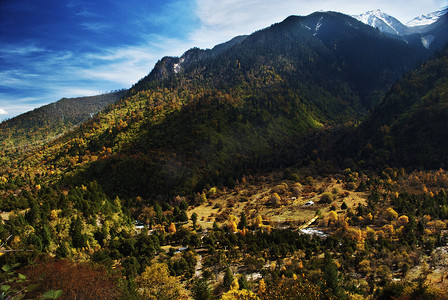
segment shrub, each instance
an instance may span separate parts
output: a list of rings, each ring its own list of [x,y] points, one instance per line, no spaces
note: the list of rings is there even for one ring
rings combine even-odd
[[[330,203],[334,201],[334,195],[328,192],[326,192],[322,194],[320,198],[320,202],[323,203]]]

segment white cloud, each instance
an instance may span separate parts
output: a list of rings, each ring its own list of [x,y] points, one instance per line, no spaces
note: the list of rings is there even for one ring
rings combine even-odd
[[[1,108],[0,109],[0,115],[7,115],[8,113],[5,109]]]

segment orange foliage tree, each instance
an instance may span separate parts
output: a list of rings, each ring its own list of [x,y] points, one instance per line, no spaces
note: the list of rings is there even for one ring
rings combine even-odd
[[[63,290],[62,299],[118,299],[122,297],[122,290],[118,287],[120,286],[118,277],[108,274],[104,268],[99,266],[94,266],[88,263],[77,263],[66,260],[50,260],[46,260],[30,266],[20,272],[26,275],[29,282],[38,284],[37,288],[26,295],[26,298],[32,299],[36,299],[44,293],[50,290]]]

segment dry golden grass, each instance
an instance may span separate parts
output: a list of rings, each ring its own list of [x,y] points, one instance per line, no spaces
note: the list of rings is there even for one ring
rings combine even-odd
[[[249,224],[253,222],[257,216],[262,216],[265,223],[275,226],[286,222],[293,226],[297,226],[308,221],[314,217],[319,209],[322,213],[328,212],[331,206],[336,206],[336,211],[340,211],[342,203],[345,202],[349,208],[355,209],[360,204],[365,205],[367,197],[366,193],[350,191],[345,188],[343,184],[339,182],[334,178],[328,177],[321,179],[314,179],[306,186],[294,181],[286,180],[265,179],[267,177],[261,177],[248,183],[240,184],[233,189],[228,189],[224,191],[218,190],[216,195],[209,197],[206,202],[189,210],[187,214],[190,218],[194,212],[198,217],[198,224],[204,228],[211,228],[214,222],[221,223],[226,222],[230,215],[239,217],[244,210]],[[334,194],[335,200],[331,203],[323,204],[319,202],[321,195],[326,192]],[[271,196],[275,193],[279,195],[281,201],[273,201],[272,198],[279,199]],[[307,201],[313,201],[315,205],[309,206],[304,206]]]

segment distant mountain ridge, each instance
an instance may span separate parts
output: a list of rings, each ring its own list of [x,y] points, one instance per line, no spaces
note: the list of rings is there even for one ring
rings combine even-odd
[[[351,16],[356,19],[383,32],[383,33],[398,37],[407,42],[414,43],[421,43],[424,47],[428,49],[430,48],[439,49],[444,46],[446,34],[439,29],[442,28],[445,30],[448,9],[443,10],[418,17],[412,20],[405,25],[395,18],[377,9],[358,15]]]
[[[428,14],[419,16],[404,24],[394,17],[384,12],[379,9],[375,9],[359,15],[353,15],[354,18],[368,25],[378,29],[382,32],[390,34],[403,36],[418,33],[423,33],[429,29],[428,25],[430,25],[436,22],[443,16],[448,12],[448,9],[438,11]]]
[[[117,101],[127,92],[125,90],[94,96],[73,98],[63,98],[56,102],[41,107],[25,113],[0,123],[0,149],[13,149],[23,147],[35,146],[52,139],[59,135],[64,133],[69,129],[85,121],[104,109],[108,105]]]
[[[437,21],[437,20],[448,12],[448,8],[445,8],[445,9],[427,14],[424,14],[413,19],[407,22],[406,22],[405,26],[412,27],[429,25]]]

